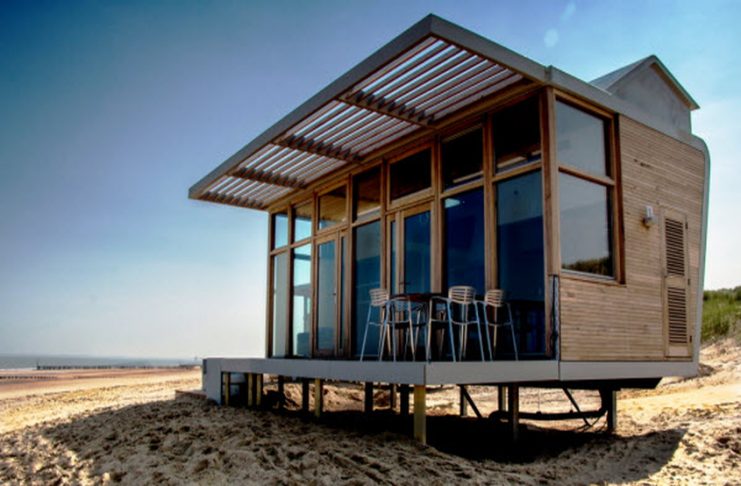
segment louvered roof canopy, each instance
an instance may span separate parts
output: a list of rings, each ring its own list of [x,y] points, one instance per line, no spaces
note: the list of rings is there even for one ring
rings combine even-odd
[[[375,151],[415,131],[432,128],[446,116],[518,82],[540,81],[546,79],[544,67],[497,44],[431,14],[420,21],[310,99],[244,147],[191,188],[190,198],[264,210],[273,202],[349,164],[361,164]]]

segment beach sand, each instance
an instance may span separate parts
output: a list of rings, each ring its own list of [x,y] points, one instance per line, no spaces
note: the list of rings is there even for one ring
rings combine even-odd
[[[263,483],[358,484],[381,483],[573,484],[606,483],[649,484],[741,484],[741,353],[738,345],[727,339],[702,350],[702,376],[688,380],[668,379],[658,389],[620,392],[618,433],[611,436],[604,433],[604,420],[585,430],[581,421],[524,424],[520,445],[508,444],[504,427],[492,421],[456,417],[459,397],[455,388],[429,388],[428,446],[419,445],[410,438],[411,422],[387,410],[389,393],[379,389],[375,395],[378,412],[369,417],[362,415],[363,392],[360,385],[326,386],[324,400],[328,412],[319,420],[298,413],[300,390],[295,384],[287,386],[288,411],[223,408],[189,396],[175,397],[175,390],[200,388],[199,370],[158,370],[81,372],[58,372],[52,380],[0,380],[0,484],[198,483],[203,484]],[[522,390],[521,410],[566,411],[571,407],[561,391]],[[496,408],[496,392],[492,388],[472,387],[470,393],[485,416]],[[598,406],[596,393],[582,392],[574,394],[585,408]]]

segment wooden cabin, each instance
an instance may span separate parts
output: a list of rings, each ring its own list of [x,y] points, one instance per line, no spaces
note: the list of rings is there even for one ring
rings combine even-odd
[[[315,381],[319,390],[324,379],[401,385],[404,394],[414,385],[417,436],[424,441],[424,386],[439,384],[505,384],[510,387],[510,414],[516,414],[516,385],[600,388],[614,419],[614,390],[627,386],[654,386],[662,376],[694,376],[698,366],[708,200],[709,158],[705,143],[691,132],[690,112],[699,106],[654,55],[587,83],[551,66],[546,67],[432,14],[421,20],[254,139],[191,188],[190,198],[269,212],[269,225],[265,359],[206,359],[203,384],[209,398],[227,402],[235,375],[247,376],[252,404],[259,402],[263,375]],[[442,293],[456,285],[472,285],[481,295],[489,289],[502,289],[513,316],[516,341],[499,338],[495,359],[483,359],[475,353],[451,359],[359,360],[371,288],[386,288],[391,294]],[[365,350],[368,357],[380,352],[376,343]]]

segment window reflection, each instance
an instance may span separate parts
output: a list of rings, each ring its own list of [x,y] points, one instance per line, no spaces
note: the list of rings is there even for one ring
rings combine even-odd
[[[563,268],[577,271],[609,276],[614,275],[611,242],[611,213],[608,187],[592,183],[561,172],[559,179],[561,254]]]
[[[541,157],[540,124],[538,98],[534,97],[495,113],[492,118],[493,124],[493,136],[495,159],[495,172],[504,172],[532,162],[539,161]]]
[[[444,202],[445,252],[444,257],[445,261],[444,288],[456,285],[467,285],[472,286],[482,295],[485,291],[485,251],[484,228],[484,204],[483,189],[478,189],[447,198]]]
[[[341,186],[330,192],[319,197],[319,229],[329,228],[338,224],[346,222],[346,186]]]
[[[396,199],[430,188],[431,184],[431,151],[428,149],[412,155],[390,165],[390,196],[392,200]]]
[[[310,356],[311,310],[312,306],[311,283],[311,245],[308,244],[297,248],[293,252],[293,273],[292,302],[293,308],[292,317],[293,339],[293,356]]]
[[[505,291],[505,298],[511,305],[518,334],[520,350],[523,354],[545,352],[545,315],[544,306],[545,284],[543,222],[541,171],[536,171],[497,183],[497,263],[499,287]],[[510,346],[506,341],[500,341],[500,345]]]
[[[481,128],[473,130],[441,143],[442,165],[442,173],[444,189],[451,188],[478,179],[482,176],[483,141]]]
[[[429,292],[430,286],[430,212],[426,211],[404,218],[404,273],[403,292],[408,293],[418,293]]]
[[[608,175],[605,145],[605,123],[602,119],[561,102],[556,102],[557,155],[559,163],[567,165],[598,175],[604,176]]]

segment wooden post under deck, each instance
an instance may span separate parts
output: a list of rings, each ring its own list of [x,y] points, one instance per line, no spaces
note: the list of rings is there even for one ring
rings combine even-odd
[[[459,385],[459,415],[464,418],[467,414],[467,403],[465,395],[465,385]]]
[[[308,413],[309,409],[309,380],[303,377],[302,382],[302,412]]]
[[[517,443],[519,432],[519,387],[516,385],[508,385],[508,409],[509,425],[512,441]]]
[[[396,399],[397,385],[395,384],[389,384],[389,402],[391,411],[394,411],[396,407]]]
[[[285,405],[285,379],[282,375],[277,377],[278,397],[278,405],[279,409],[283,409]]]
[[[373,409],[373,382],[365,382],[364,399],[364,413],[372,413]]]
[[[427,440],[426,427],[426,387],[423,385],[414,385],[414,438],[423,444],[426,444]]]
[[[505,386],[501,385],[500,384],[497,388],[498,392],[498,409],[496,409],[500,412],[502,412],[506,411],[506,390]]]
[[[255,375],[252,373],[245,373],[246,382],[247,402],[247,407],[250,408],[254,407],[255,403],[254,396],[254,380]]]
[[[231,374],[227,372],[222,374],[222,381],[224,384],[224,405],[229,406],[230,402]]]
[[[317,418],[321,417],[323,410],[323,380],[318,378],[314,382],[314,413]]]
[[[614,433],[617,428],[617,394],[616,390],[608,389],[600,389],[600,396],[603,408],[607,410],[606,421],[607,419],[607,433]]]
[[[409,416],[409,385],[405,384],[400,385],[400,389],[399,393],[400,399],[399,411],[400,415],[405,416]]]
[[[257,407],[261,407],[262,403],[263,385],[263,376],[260,372],[259,374],[255,374],[255,388],[254,405]]]

